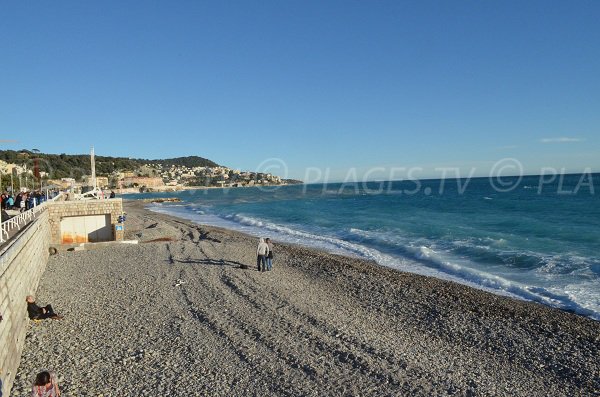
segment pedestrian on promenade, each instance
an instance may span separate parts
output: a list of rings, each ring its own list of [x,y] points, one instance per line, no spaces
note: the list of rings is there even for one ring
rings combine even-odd
[[[14,203],[14,207],[19,208],[21,207],[21,202],[23,198],[22,195],[22,193],[18,193],[16,197],[15,198]]]
[[[26,211],[26,209],[27,201],[28,197],[26,193],[24,193],[21,195],[20,208],[20,212],[22,212]]]

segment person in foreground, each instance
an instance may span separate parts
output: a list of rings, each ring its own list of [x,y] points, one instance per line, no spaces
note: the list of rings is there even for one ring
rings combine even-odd
[[[34,382],[32,389],[31,397],[58,397],[61,395],[56,377],[54,373],[50,371],[43,371],[38,373]]]
[[[264,239],[265,238],[260,238],[259,243],[257,249],[257,265],[258,271],[265,271],[266,269],[266,257],[268,254],[269,248],[267,244]]]
[[[64,317],[56,313],[55,313],[51,305],[46,305],[45,307],[41,307],[37,305],[33,296],[30,295],[26,297],[27,305],[27,309],[29,318],[33,320],[40,320],[49,318],[54,319],[61,319]]]

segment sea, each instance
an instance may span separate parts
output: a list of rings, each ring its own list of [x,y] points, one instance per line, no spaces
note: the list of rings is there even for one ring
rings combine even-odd
[[[537,302],[600,320],[600,174],[587,173],[555,176],[506,177],[501,180],[486,178],[388,181],[361,183],[320,184],[192,190],[176,192],[135,194],[123,196],[130,199],[176,197],[182,202],[149,204],[149,209],[161,213],[175,215],[198,223],[236,230],[258,237],[269,237],[277,242],[291,243],[320,249],[333,253],[372,260],[380,265],[408,272],[450,280],[499,294]]]

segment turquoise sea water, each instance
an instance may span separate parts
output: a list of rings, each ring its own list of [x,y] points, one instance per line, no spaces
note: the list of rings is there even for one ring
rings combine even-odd
[[[372,259],[381,265],[426,275],[449,279],[494,292],[532,300],[571,311],[600,320],[600,174],[566,175],[551,182],[538,176],[516,177],[495,181],[485,178],[345,184],[301,185],[280,187],[216,189],[131,195],[125,198],[178,196],[183,203],[152,204],[149,209],[182,217],[201,223],[239,230],[257,236],[270,237],[278,241],[296,243],[319,248],[332,252]]]

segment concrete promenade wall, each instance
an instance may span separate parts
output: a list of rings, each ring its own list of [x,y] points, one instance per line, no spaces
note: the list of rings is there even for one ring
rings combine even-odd
[[[32,222],[0,251],[0,314],[4,317],[0,324],[0,378],[2,383],[0,396],[8,396],[19,364],[29,321],[27,315],[25,299],[27,295],[34,295],[46,266],[49,254],[50,234],[48,210],[45,210],[39,214],[37,219]]]
[[[81,216],[101,214],[110,215],[111,227],[117,224],[119,215],[123,212],[122,199],[109,199],[111,200],[66,201],[48,202],[45,209],[39,213],[38,217],[22,230],[0,250],[0,314],[4,318],[0,323],[0,397],[7,397],[12,386],[19,365],[29,321],[27,315],[25,299],[27,295],[35,295],[41,277],[46,268],[50,245],[60,244],[61,231],[60,222],[63,217],[72,216]],[[117,231],[113,237],[117,240],[123,240],[123,231]]]

